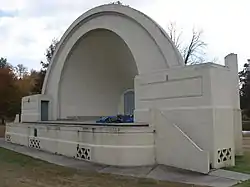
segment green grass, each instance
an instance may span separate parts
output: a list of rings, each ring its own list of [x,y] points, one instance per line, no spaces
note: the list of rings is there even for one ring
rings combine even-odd
[[[18,166],[23,167],[27,166],[28,167],[37,167],[45,163],[45,162],[38,160],[33,159],[30,157],[20,154],[18,154],[14,152],[1,148],[0,149],[0,163],[6,165],[6,164]]]
[[[106,174],[102,174],[94,172],[86,172],[50,164],[49,163],[26,156],[1,148],[0,149],[0,186],[3,187],[197,187],[199,186],[184,184],[168,182],[161,182],[156,180],[146,179],[142,179]]]
[[[243,173],[250,174],[250,152],[246,152],[245,151],[244,156],[236,157],[236,166],[230,168],[226,168],[227,170],[239,172]],[[250,180],[245,182],[244,182],[240,184],[236,185],[236,187],[250,187]]]
[[[250,152],[246,152],[245,151],[244,156],[242,156],[236,157],[236,166],[229,168],[227,169],[233,171],[240,172],[248,174],[250,174]]]

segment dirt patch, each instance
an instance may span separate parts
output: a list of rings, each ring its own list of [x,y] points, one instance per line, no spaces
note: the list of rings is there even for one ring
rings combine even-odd
[[[168,182],[162,182],[154,180],[146,179],[141,179],[129,177],[124,177],[115,175],[95,173],[96,172],[85,172],[77,170],[64,167],[58,166],[26,156],[4,149],[0,148],[0,186],[9,187],[197,187],[199,186],[184,184]]]
[[[5,135],[5,125],[0,125],[0,138],[4,137]]]

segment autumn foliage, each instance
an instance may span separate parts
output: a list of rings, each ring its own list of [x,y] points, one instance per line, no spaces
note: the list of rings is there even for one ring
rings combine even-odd
[[[20,107],[20,94],[16,84],[16,79],[15,75],[10,66],[6,64],[5,66],[1,66],[0,71],[0,115],[1,123],[4,123],[6,119],[14,118],[12,117],[17,113],[19,113]],[[1,64],[1,60],[0,62]]]
[[[54,53],[56,49],[58,42],[55,38],[51,44],[46,51],[45,57],[47,61],[41,62],[42,67],[40,71],[31,70],[29,73],[28,69],[24,65],[20,64],[14,67],[8,63],[6,58],[0,58],[0,123],[4,124],[6,121],[14,119],[16,114],[21,114],[21,98],[28,95],[37,94],[41,93],[43,82],[48,66],[52,59]]]
[[[20,64],[15,67],[12,67],[7,61],[7,59],[1,58],[0,59],[0,121],[1,119],[0,124],[4,124],[7,120],[13,120],[15,117],[15,115],[20,113],[21,111],[21,98],[25,96],[33,94],[32,89],[33,91],[36,84],[36,74],[38,74],[38,72],[32,71],[30,74],[28,71],[24,66]]]

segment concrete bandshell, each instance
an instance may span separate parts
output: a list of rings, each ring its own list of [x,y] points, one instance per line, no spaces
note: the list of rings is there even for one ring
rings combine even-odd
[[[207,173],[214,169],[235,165],[235,155],[240,155],[242,151],[241,113],[239,103],[237,66],[238,62],[236,54],[231,54],[225,57],[225,66],[208,63],[185,66],[176,48],[160,27],[153,21],[143,14],[131,8],[118,5],[105,5],[93,9],[79,17],[66,32],[61,40],[48,70],[45,80],[42,94],[24,97],[22,101],[21,123],[13,123],[8,126],[6,132],[6,141],[61,154],[72,157],[78,156],[79,148],[90,153],[91,157],[84,158],[91,162],[119,166],[136,166],[162,164],[203,173]],[[93,117],[122,113],[124,92],[133,89],[135,94],[134,98],[135,104],[134,117],[135,123],[129,124],[95,124]],[[76,117],[85,117],[83,122],[77,118],[68,118],[66,117],[76,113]],[[104,71],[106,63],[115,70]],[[48,119],[41,118],[48,112]],[[38,129],[38,136],[34,136],[35,129]],[[42,108],[44,101],[49,104]]]
[[[120,36],[127,45],[131,52],[135,60],[139,75],[140,74],[146,74],[153,71],[157,71],[168,68],[184,65],[182,57],[170,39],[160,26],[151,19],[142,13],[129,7],[110,4],[112,5],[103,5],[90,10],[82,15],[70,26],[61,39],[55,52],[55,54],[49,67],[43,85],[42,94],[46,94],[51,96],[53,100],[52,115],[54,120],[59,117],[58,108],[58,100],[59,96],[58,94],[60,81],[67,57],[78,40],[85,35],[85,34],[97,29],[106,29]]]

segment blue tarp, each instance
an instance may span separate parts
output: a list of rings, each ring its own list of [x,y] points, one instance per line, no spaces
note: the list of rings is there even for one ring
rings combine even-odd
[[[95,121],[98,123],[133,123],[134,121],[133,119],[133,115],[118,115],[116,116],[101,117],[99,120]]]

